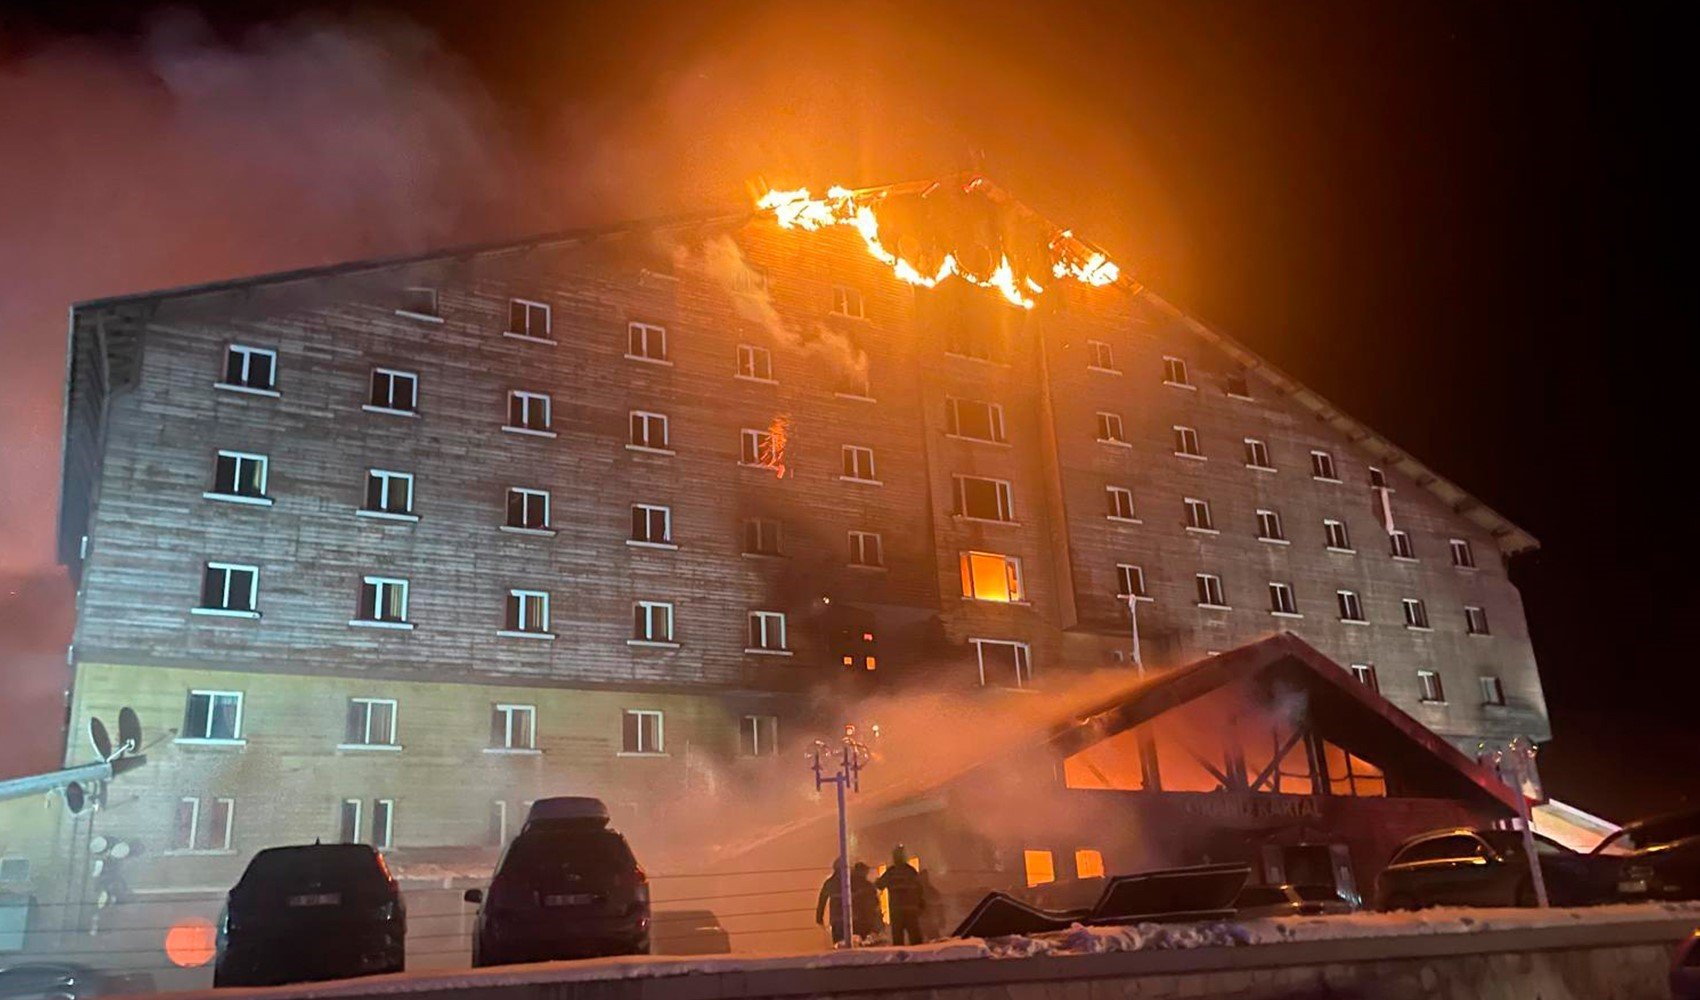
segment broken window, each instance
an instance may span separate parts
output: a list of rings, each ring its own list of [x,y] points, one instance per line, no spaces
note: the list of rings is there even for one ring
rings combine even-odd
[[[1137,520],[1135,509],[1133,492],[1127,488],[1115,486],[1107,486],[1108,517],[1114,520],[1124,520],[1128,521]]]
[[[396,413],[414,413],[417,408],[418,376],[414,373],[384,368],[374,368],[371,375],[369,406],[377,410]]]
[[[654,545],[672,544],[671,529],[671,512],[669,507],[649,504],[633,504],[631,508],[632,522],[630,541]]]
[[[1252,724],[1244,727],[1240,741],[1248,787],[1253,791],[1294,795],[1314,795],[1314,783],[1304,731],[1281,724],[1265,727]]]
[[[1120,731],[1083,749],[1064,759],[1063,774],[1065,787],[1072,789],[1135,791],[1144,789],[1146,784],[1141,745],[1143,727]]]
[[[507,518],[506,523],[508,527],[535,530],[548,530],[550,526],[550,494],[546,491],[514,487],[507,492]]]
[[[975,638],[969,641],[975,646],[981,686],[1026,687],[1032,683],[1029,644],[1004,640],[982,639]]]
[[[1025,597],[1022,587],[1020,559],[990,552],[961,552],[959,560],[963,596],[978,600],[1000,602],[1024,601]]]
[[[261,499],[265,497],[269,462],[265,455],[219,450],[216,457],[214,492],[222,496]]]
[[[744,521],[743,552],[752,555],[777,556],[782,555],[782,525],[778,520],[765,518],[751,518]]]
[[[1175,453],[1181,456],[1193,458],[1204,458],[1197,433],[1194,428],[1175,424],[1173,428]]]
[[[648,361],[665,362],[669,360],[667,345],[667,337],[665,328],[657,325],[631,321],[628,325],[628,357]]]
[[[1013,509],[1010,483],[1005,481],[966,476],[956,476],[957,515],[974,519],[1009,522],[1013,520]]]
[[[267,393],[276,392],[277,354],[276,350],[233,344],[228,347],[223,381],[221,385]]]
[[[771,468],[777,466],[779,459],[774,436],[769,430],[743,429],[741,433],[742,448],[740,460],[741,464]]]
[[[1213,792],[1229,787],[1219,725],[1200,724],[1198,718],[1188,718],[1172,714],[1155,720],[1154,746],[1159,787],[1165,792]]]
[[[1006,442],[1003,408],[998,404],[966,399],[948,398],[947,403],[947,433],[955,436],[996,443]]]
[[[508,333],[515,336],[539,340],[548,340],[551,333],[551,309],[547,304],[516,298],[510,300],[510,315]]]

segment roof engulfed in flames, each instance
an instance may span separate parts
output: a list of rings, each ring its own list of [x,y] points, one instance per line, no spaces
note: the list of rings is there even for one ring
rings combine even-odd
[[[815,231],[838,226],[849,226],[861,236],[869,255],[888,266],[901,281],[930,289],[953,277],[979,287],[995,291],[1011,304],[1029,310],[1047,287],[1030,274],[1018,275],[1007,253],[1001,253],[990,273],[976,274],[964,267],[956,253],[945,253],[937,267],[927,271],[888,248],[881,238],[876,205],[888,195],[884,190],[863,194],[835,185],[821,198],[812,197],[808,189],[770,190],[757,201],[757,208],[771,214],[781,228]],[[1117,282],[1121,269],[1102,252],[1084,245],[1067,230],[1056,230],[1047,243],[1051,259],[1050,277],[1100,288]]]

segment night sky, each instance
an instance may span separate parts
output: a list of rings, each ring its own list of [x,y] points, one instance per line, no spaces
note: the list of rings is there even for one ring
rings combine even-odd
[[[0,571],[23,574],[49,564],[66,304],[76,298],[742,200],[753,185],[875,184],[980,166],[1027,203],[1107,247],[1142,282],[1267,357],[1539,537],[1544,549],[1516,562],[1557,735],[1543,762],[1551,792],[1618,817],[1700,797],[1700,749],[1692,735],[1700,683],[1682,631],[1700,612],[1694,529],[1681,514],[1695,441],[1687,413],[1697,323],[1686,258],[1695,200],[1680,137],[1693,115],[1677,26],[1644,14],[1560,5],[1294,3],[833,5],[683,5],[516,3],[173,4],[174,15],[130,3],[9,5],[0,16],[0,350]]]

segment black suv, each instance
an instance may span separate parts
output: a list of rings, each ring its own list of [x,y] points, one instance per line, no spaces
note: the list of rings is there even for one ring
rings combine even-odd
[[[1622,867],[1617,887],[1619,894],[1626,899],[1648,898],[1685,900],[1700,899],[1700,810],[1688,810],[1629,823],[1602,841],[1592,852],[1596,857],[1620,859]]]
[[[1411,909],[1427,906],[1534,906],[1536,897],[1520,831],[1492,829],[1454,829],[1429,832],[1404,842],[1375,881],[1377,909],[1385,910]],[[1551,904],[1561,907],[1603,902],[1613,895],[1618,865],[1575,852],[1545,837],[1534,835],[1535,852]]]
[[[609,818],[605,807],[597,799],[569,797],[538,800],[532,807],[523,828],[501,856],[487,894],[476,889],[465,892],[466,901],[481,904],[473,931],[472,960],[474,967],[561,959],[649,953],[651,924],[649,885],[624,837],[607,826]]]
[[[214,986],[263,986],[404,971],[406,916],[399,890],[381,855],[364,844],[315,844],[265,849],[256,854],[230,893],[220,920]]]

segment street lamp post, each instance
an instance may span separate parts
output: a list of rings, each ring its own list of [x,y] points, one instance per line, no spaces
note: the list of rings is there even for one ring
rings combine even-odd
[[[1535,894],[1537,906],[1544,909],[1550,906],[1543,874],[1536,851],[1529,805],[1524,789],[1532,775],[1532,767],[1538,748],[1534,741],[1521,736],[1515,736],[1503,746],[1493,748],[1489,753],[1499,775],[1514,791],[1520,824],[1523,848],[1530,868],[1531,883]],[[1483,743],[1482,750],[1488,749]]]
[[[808,754],[815,781],[816,790],[829,783],[835,785],[838,814],[838,848],[840,900],[840,913],[846,948],[854,948],[854,943],[851,877],[848,854],[847,790],[859,790],[859,773],[871,755],[868,747],[855,738],[853,727],[846,727],[846,732],[838,749],[823,740],[815,740]]]

